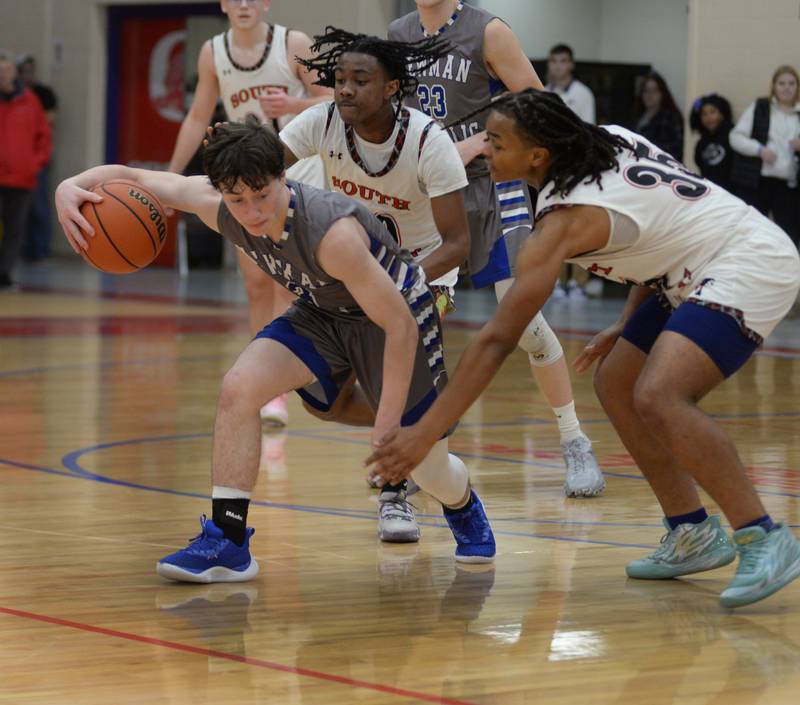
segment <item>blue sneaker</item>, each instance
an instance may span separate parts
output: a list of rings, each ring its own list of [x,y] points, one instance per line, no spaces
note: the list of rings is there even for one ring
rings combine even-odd
[[[472,503],[468,509],[450,510],[444,507],[444,515],[457,543],[455,555],[458,562],[467,563],[488,563],[493,562],[496,551],[495,539],[483,506],[477,494],[472,489],[470,494]]]
[[[254,533],[254,529],[248,527],[243,545],[239,546],[225,537],[223,531],[204,515],[201,518],[201,534],[192,539],[189,546],[160,560],[157,564],[157,573],[163,577],[177,581],[201,583],[228,582],[241,582],[249,580],[257,575],[259,566],[249,553],[249,539]]]
[[[740,560],[734,579],[721,595],[720,600],[722,606],[732,608],[743,606],[768,597],[789,583],[800,575],[800,544],[786,525],[778,523],[773,530],[767,533],[759,526],[740,529],[735,532],[733,537],[740,556]]]

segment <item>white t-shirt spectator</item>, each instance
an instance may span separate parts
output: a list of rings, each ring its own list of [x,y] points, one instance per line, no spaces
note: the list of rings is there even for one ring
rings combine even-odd
[[[793,112],[787,112],[778,108],[773,99],[771,104],[769,132],[766,147],[775,152],[777,159],[773,164],[762,162],[761,176],[779,178],[785,180],[792,186],[797,183],[798,168],[795,152],[789,141],[800,137],[800,103],[796,104]],[[730,145],[735,151],[745,156],[759,156],[761,144],[750,136],[752,131],[756,103],[752,103],[744,112],[729,136]]]
[[[584,121],[594,124],[596,121],[595,99],[591,89],[580,81],[573,79],[565,88],[552,84],[547,84],[546,89],[559,95],[565,103],[571,109]]]

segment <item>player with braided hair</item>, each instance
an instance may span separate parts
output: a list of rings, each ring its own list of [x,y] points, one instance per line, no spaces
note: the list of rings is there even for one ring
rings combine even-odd
[[[495,111],[512,117],[518,126],[519,132],[531,141],[543,141],[552,146],[553,156],[548,172],[548,179],[553,182],[553,191],[556,195],[565,196],[581,183],[589,184],[596,183],[602,188],[601,182],[602,174],[609,170],[619,171],[619,152],[633,147],[623,136],[581,120],[572,110],[564,110],[565,103],[556,93],[524,93],[505,96],[492,106]]]
[[[470,182],[465,194],[471,239],[468,267],[474,288],[493,286],[498,302],[512,285],[517,255],[533,229],[531,197],[525,183],[515,179],[493,185],[483,155],[484,127],[490,98],[508,89],[518,91],[528,87],[544,88],[512,29],[500,19],[484,9],[465,4],[458,0],[416,0],[417,10],[393,22],[389,28],[389,39],[412,42],[438,37],[449,41],[453,48],[435,63],[418,71],[419,86],[411,104],[446,124],[465,165]],[[582,431],[576,411],[571,383],[561,344],[540,312],[527,326],[518,344],[528,355],[531,372],[557,419],[566,473],[564,488],[567,497],[592,497],[603,492],[605,481],[594,456],[591,441]]]
[[[317,55],[301,63],[318,74],[320,85],[334,87],[334,101],[320,104],[305,111],[280,132],[288,165],[301,158],[319,155],[323,160],[329,187],[361,202],[383,221],[396,240],[420,264],[433,291],[441,316],[452,306],[459,265],[466,260],[469,249],[469,228],[462,195],[468,181],[458,151],[446,132],[422,112],[402,106],[403,98],[413,92],[418,84],[412,69],[432,65],[450,46],[439,38],[428,38],[409,45],[328,27],[324,35],[316,37],[313,49]],[[420,534],[404,481],[400,486],[384,485],[379,496],[379,535],[383,541],[401,542],[416,541]],[[360,386],[351,384],[339,394],[335,405],[323,413],[307,402],[306,409],[319,418],[372,427],[375,414]]]
[[[698,402],[744,364],[790,309],[800,286],[800,258],[792,242],[778,226],[720,187],[697,176],[645,138],[618,126],[597,127],[580,121],[557,95],[530,90],[497,101],[488,119],[486,153],[493,179],[522,178],[539,190],[535,231],[518,258],[515,282],[493,316],[463,354],[450,385],[416,426],[391,434],[369,460],[388,481],[398,482],[481,393],[521,335],[528,320],[544,303],[563,263],[568,261],[611,280],[633,285],[619,322],[594,337],[574,364],[582,372],[599,360],[594,383],[599,398],[619,436],[653,490],[665,515],[666,534],[656,552],[626,565],[629,578],[666,579],[721,567],[741,558],[733,581],[720,597],[723,606],[736,607],[761,600],[800,576],[800,545],[787,525],[772,521],[747,475],[734,445],[718,423],[698,407]],[[735,530],[731,542],[717,517],[708,515],[696,490],[697,483],[713,498]]]
[[[335,88],[336,70],[343,53],[358,53],[372,56],[378,60],[390,77],[398,82],[396,91],[392,96],[396,101],[396,112],[399,116],[403,98],[413,95],[419,84],[418,72],[424,71],[436,62],[450,47],[450,43],[438,37],[424,38],[416,42],[397,42],[362,34],[358,34],[328,26],[324,35],[317,35],[311,49],[317,55],[306,59],[301,58],[297,60],[310,71],[316,71],[318,76],[317,84],[329,88]]]

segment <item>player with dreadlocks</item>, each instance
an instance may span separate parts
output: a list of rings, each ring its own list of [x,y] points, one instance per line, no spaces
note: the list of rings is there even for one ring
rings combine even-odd
[[[738,607],[767,597],[800,575],[800,546],[787,525],[772,521],[748,478],[732,442],[716,421],[699,409],[697,402],[743,365],[791,307],[800,286],[800,256],[783,230],[722,188],[691,173],[684,166],[641,136],[618,126],[599,128],[579,120],[557,95],[531,90],[499,100],[488,119],[486,153],[494,179],[523,178],[540,191],[535,231],[518,258],[516,280],[492,318],[465,351],[449,386],[416,426],[401,431],[369,458],[388,481],[398,482],[480,394],[514,346],[531,316],[544,304],[563,262],[569,261],[614,281],[633,285],[619,322],[594,337],[574,364],[582,372],[599,359],[594,388],[616,431],[650,484],[664,512],[667,533],[655,553],[627,564],[627,575],[641,579],[666,579],[717,568],[741,558],[733,582],[721,595],[722,606]],[[695,487],[696,482],[713,498],[735,530],[731,542],[716,516],[708,516]]]
[[[404,97],[414,92],[418,83],[410,69],[430,66],[449,46],[436,37],[409,44],[394,42],[328,27],[324,35],[315,37],[314,58],[300,61],[307,69],[318,74],[320,85],[334,88],[334,101],[309,108],[279,133],[285,146],[287,163],[319,154],[323,160],[329,187],[365,204],[387,227],[399,244],[420,264],[435,294],[440,316],[451,306],[459,265],[466,259],[469,247],[469,231],[462,192],[468,180],[457,150],[446,132],[422,112],[402,106]],[[380,494],[378,530],[382,540],[393,542],[417,542],[420,533],[404,482],[397,486],[384,485]],[[339,396],[334,407],[323,413],[306,402],[306,408],[316,416],[355,425],[373,426],[375,415],[361,387],[352,385]]]

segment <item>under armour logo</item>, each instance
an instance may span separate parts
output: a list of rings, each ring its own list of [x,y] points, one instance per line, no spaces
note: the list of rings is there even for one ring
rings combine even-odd
[[[227,69],[223,69],[223,75],[227,76],[232,74],[232,69],[225,68]]]
[[[329,157],[332,158],[337,158],[338,160],[342,160],[343,156],[343,152],[335,152],[331,149],[329,152]]]

